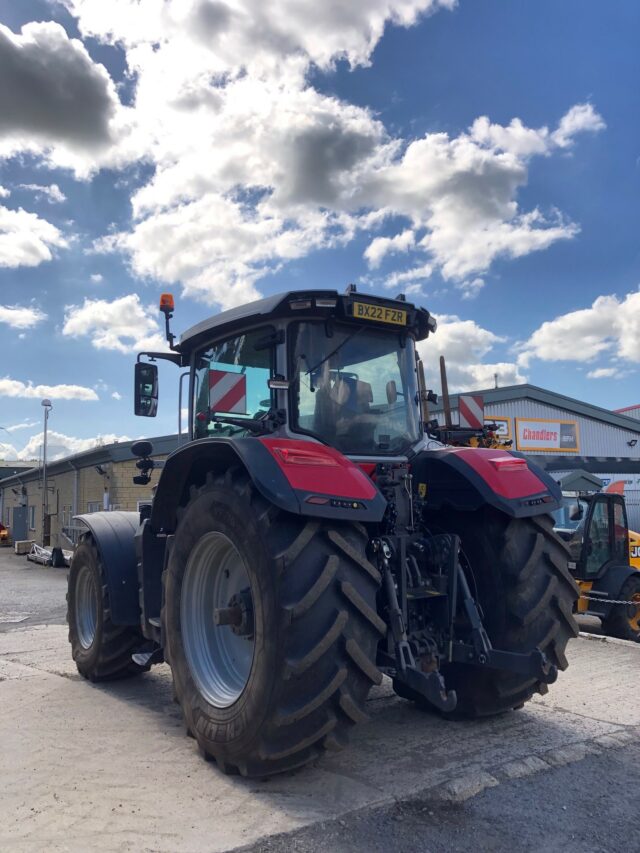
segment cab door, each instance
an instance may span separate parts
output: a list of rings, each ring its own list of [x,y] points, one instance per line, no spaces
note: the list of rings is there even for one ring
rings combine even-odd
[[[627,563],[626,555],[628,536],[624,500],[618,496],[595,496],[591,504],[584,544],[585,551],[584,560],[584,578],[595,579],[610,565]]]

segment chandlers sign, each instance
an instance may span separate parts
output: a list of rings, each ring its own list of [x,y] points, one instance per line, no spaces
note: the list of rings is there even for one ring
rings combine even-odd
[[[579,453],[578,427],[577,421],[516,418],[516,445],[518,450],[525,451],[541,451]]]

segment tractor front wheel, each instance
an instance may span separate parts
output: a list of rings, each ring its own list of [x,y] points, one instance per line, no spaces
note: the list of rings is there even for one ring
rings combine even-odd
[[[360,525],[299,517],[279,510],[259,495],[244,469],[234,469],[193,489],[189,503],[180,510],[177,529],[164,580],[163,622],[166,658],[172,669],[175,693],[190,732],[205,755],[214,758],[223,770],[250,776],[264,776],[298,767],[328,750],[345,746],[349,728],[366,718],[364,704],[371,685],[382,680],[375,663],[377,645],[386,628],[375,609],[380,576],[366,556],[367,533]]]
[[[111,620],[108,591],[98,550],[92,536],[86,533],[76,548],[69,571],[67,599],[67,617],[72,656],[81,675],[93,682],[129,677],[148,671],[149,666],[136,664],[132,659],[132,655],[146,640],[135,626],[115,626]]]

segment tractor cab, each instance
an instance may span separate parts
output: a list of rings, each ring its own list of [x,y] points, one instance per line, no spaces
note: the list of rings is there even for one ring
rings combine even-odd
[[[579,613],[598,616],[602,619],[605,632],[615,636],[634,640],[640,638],[640,572],[629,564],[629,532],[625,503],[622,495],[606,493],[563,492],[562,506],[553,512],[556,533],[565,541],[570,551],[569,569],[580,587],[581,595],[576,608]],[[612,604],[615,602],[628,602],[628,604]]]

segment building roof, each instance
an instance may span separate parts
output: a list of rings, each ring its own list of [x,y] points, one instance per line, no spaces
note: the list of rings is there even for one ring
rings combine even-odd
[[[523,384],[466,392],[483,396],[485,404],[490,404],[523,399],[528,399],[599,421],[634,432],[640,433],[640,421],[634,418],[548,390],[525,383]],[[437,412],[444,411],[441,397],[436,405],[430,405],[430,410]],[[450,394],[450,403],[452,408],[456,408],[459,394]]]
[[[637,404],[628,406],[621,408],[620,408],[613,410],[614,412],[619,413],[623,413],[629,411],[636,410],[640,409],[640,403]]]
[[[30,466],[12,465],[0,465],[0,481],[13,475],[17,473],[28,471]]]
[[[595,475],[583,469],[576,469],[563,476],[560,481],[561,488],[565,491],[598,491],[602,489],[603,481]]]
[[[135,441],[127,441],[100,446],[47,463],[47,474],[53,476],[76,469],[86,468],[111,462],[120,462],[134,459],[131,448]],[[167,455],[178,448],[181,436],[175,435],[169,435],[149,439],[153,446],[152,456]],[[31,481],[40,477],[41,469],[36,467],[22,470],[13,475],[0,480],[0,487]],[[182,441],[187,438],[183,434]]]

